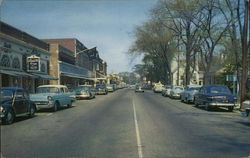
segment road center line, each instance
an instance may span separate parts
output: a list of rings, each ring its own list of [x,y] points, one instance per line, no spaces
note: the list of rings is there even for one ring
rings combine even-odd
[[[141,142],[140,133],[137,119],[136,110],[134,102],[134,100],[132,100],[133,107],[134,117],[135,126],[137,141],[137,145],[139,158],[143,158],[143,155]]]

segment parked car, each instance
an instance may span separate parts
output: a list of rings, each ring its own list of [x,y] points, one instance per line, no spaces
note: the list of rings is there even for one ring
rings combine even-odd
[[[115,86],[112,84],[108,84],[107,87],[108,92],[114,92],[115,90]]]
[[[154,92],[157,93],[161,93],[163,89],[163,85],[161,84],[156,84],[153,89]]]
[[[169,97],[171,98],[180,99],[180,94],[184,91],[184,87],[180,86],[172,86],[172,88],[171,88]]]
[[[193,102],[194,100],[194,95],[198,92],[201,87],[200,85],[188,85],[188,87],[187,85],[185,89],[180,95],[181,101],[188,103]]]
[[[105,84],[97,84],[96,87],[96,94],[103,94],[107,95],[108,94],[108,90]]]
[[[170,95],[170,92],[172,88],[172,85],[165,85],[162,91],[162,96],[166,96],[165,97]]]
[[[206,110],[209,110],[214,107],[227,107],[229,111],[233,111],[234,108],[237,101],[237,97],[233,95],[227,86],[223,85],[205,85],[200,88],[199,92],[195,94],[195,96],[194,100],[195,106],[204,105]]]
[[[96,94],[94,87],[91,85],[81,85],[77,87],[75,91],[75,95],[76,99],[90,99],[95,98],[95,94]]]
[[[141,85],[137,85],[135,88],[135,92],[144,92],[144,91]]]
[[[34,103],[30,100],[28,92],[22,88],[0,88],[0,102],[1,104],[0,109],[0,113],[1,119],[4,124],[9,124],[13,123],[16,117],[25,116],[33,117],[34,116],[36,111],[36,107]]]
[[[35,103],[38,109],[50,109],[55,112],[56,111],[62,107],[68,107],[68,108],[72,107],[72,103],[75,101],[75,97],[73,93],[69,91],[67,87],[63,85],[42,85],[37,88],[37,92],[35,94],[31,94],[30,96],[31,100]]]

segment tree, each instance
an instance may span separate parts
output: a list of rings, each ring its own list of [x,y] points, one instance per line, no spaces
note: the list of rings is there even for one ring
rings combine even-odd
[[[162,22],[164,26],[173,31],[177,40],[180,40],[180,44],[183,44],[185,47],[185,56],[186,60],[185,75],[185,83],[186,85],[190,84],[191,72],[191,68],[192,60],[195,59],[196,53],[198,50],[199,44],[200,46],[201,39],[199,35],[200,33],[199,26],[202,19],[203,18],[200,13],[201,8],[202,0],[161,0],[163,1],[159,1],[158,5],[153,9],[153,17],[157,19]]]
[[[136,28],[134,34],[135,32],[135,37],[136,39],[129,51],[130,54],[142,54],[144,57],[143,61],[145,65],[144,68],[150,67],[151,68],[147,70],[153,71],[152,70],[155,72],[149,72],[147,73],[151,73],[151,75],[155,75],[159,80],[164,82],[165,83],[171,83],[171,62],[174,56],[174,54],[176,50],[176,43],[173,37],[173,35],[171,31],[165,27],[163,26],[161,22],[155,19],[151,19],[150,21],[143,24],[143,25]]]

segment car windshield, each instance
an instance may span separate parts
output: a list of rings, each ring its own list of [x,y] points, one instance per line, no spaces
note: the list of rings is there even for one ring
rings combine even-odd
[[[96,88],[105,88],[105,85],[103,84],[99,84],[101,85],[96,85]]]
[[[210,93],[216,93],[214,94],[219,93],[223,93],[230,94],[231,93],[229,89],[227,87],[223,86],[214,86],[216,87],[211,87],[210,89]]]
[[[90,88],[87,86],[81,86],[76,89],[78,90],[88,90]]]
[[[58,93],[59,91],[60,90],[56,87],[38,87],[37,89],[37,93]]]
[[[183,87],[175,87],[175,90],[183,90]]]
[[[0,92],[0,99],[3,100],[7,100],[12,98],[13,96],[13,94],[11,90],[5,90],[1,89]]]

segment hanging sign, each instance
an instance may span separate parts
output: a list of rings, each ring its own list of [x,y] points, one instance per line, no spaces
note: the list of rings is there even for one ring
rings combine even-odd
[[[33,55],[28,57],[27,58],[27,68],[29,72],[35,72],[40,71],[40,57]]]

